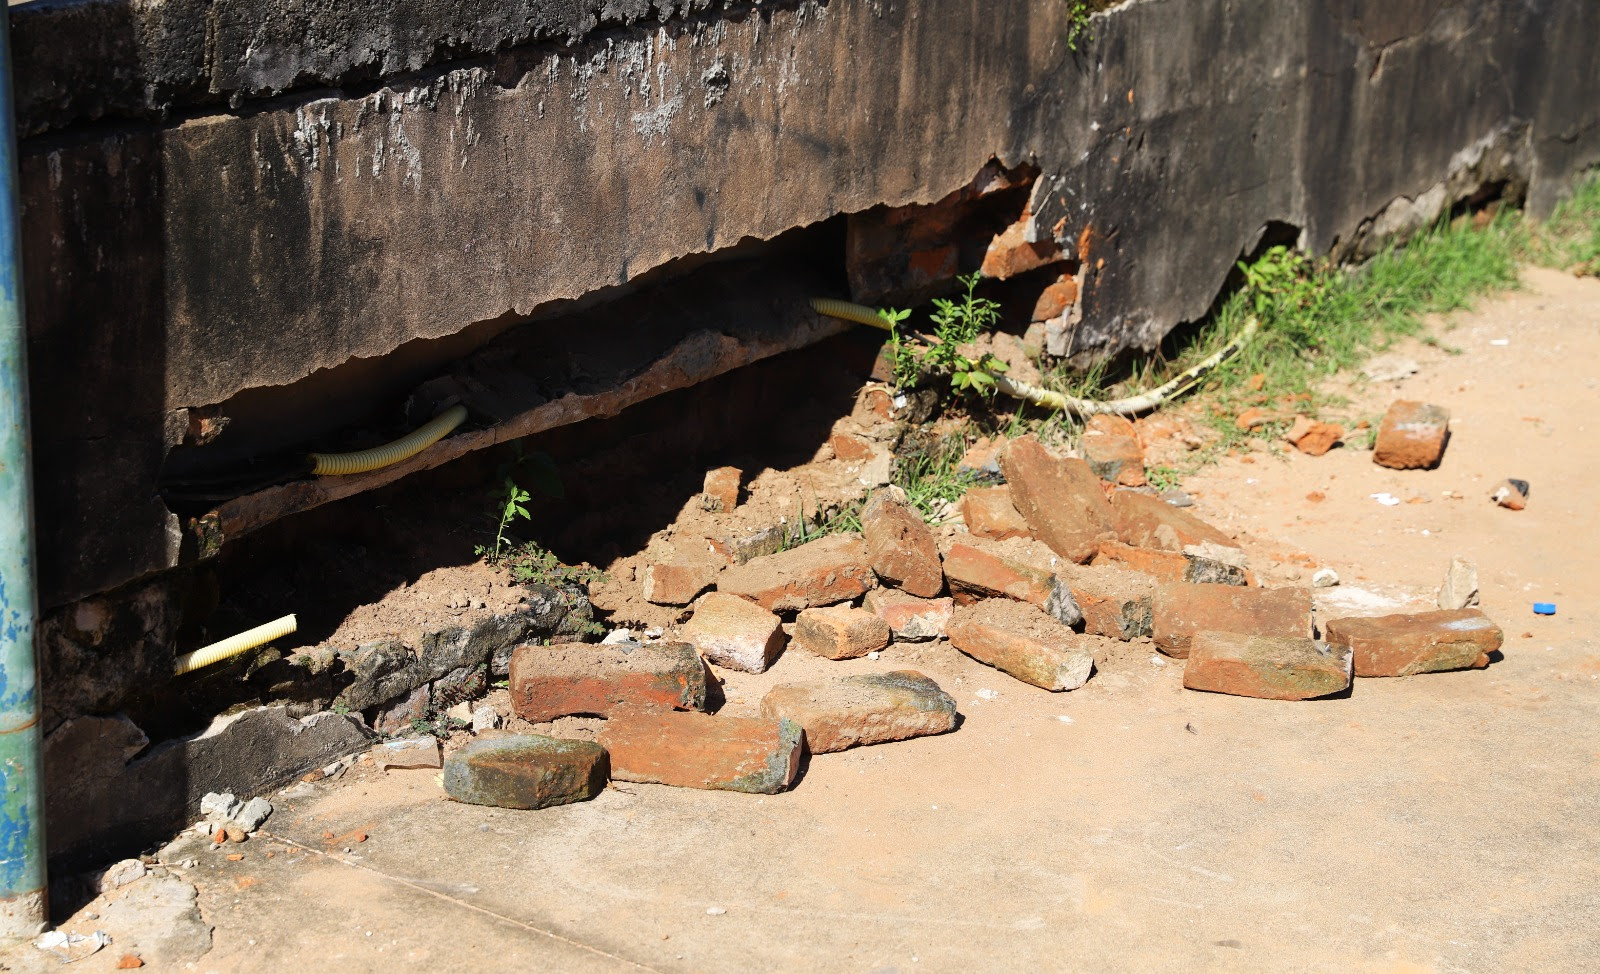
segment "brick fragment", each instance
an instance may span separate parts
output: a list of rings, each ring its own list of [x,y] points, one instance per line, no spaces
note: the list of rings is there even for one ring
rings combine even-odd
[[[1354,672],[1357,677],[1389,677],[1488,666],[1490,653],[1501,648],[1504,638],[1503,631],[1476,608],[1330,620],[1325,627],[1325,636],[1329,643],[1349,647],[1354,654]]]
[[[796,722],[784,719],[727,716],[682,712],[661,713],[627,712],[608,719],[598,738],[609,755],[613,779],[695,788],[773,795],[787,789],[794,782],[804,750],[802,727]]]
[[[1350,687],[1352,666],[1350,649],[1307,638],[1262,636],[1204,631],[1194,634],[1184,672],[1183,685],[1191,689],[1276,700],[1304,700],[1340,692]]]
[[[943,591],[944,583],[937,544],[927,524],[904,500],[895,488],[875,492],[861,512],[861,523],[872,570],[882,580],[913,595],[921,597],[935,597]]]
[[[473,741],[450,756],[445,763],[444,788],[458,802],[518,809],[536,809],[591,799],[604,788],[608,777],[607,753],[600,745],[586,741],[556,739],[539,735],[513,735]]]
[[[519,646],[511,656],[509,684],[512,707],[519,717],[537,723],[563,716],[583,714],[607,716],[623,705],[701,710],[706,707],[706,668],[694,648],[685,642],[646,644],[635,643],[534,645]]]
[[[846,462],[856,462],[865,460],[873,454],[873,445],[867,441],[859,437],[843,433],[833,433],[828,440],[836,458]]]
[[[887,622],[872,612],[844,606],[805,609],[797,616],[792,637],[793,644],[825,658],[838,660],[856,658],[886,647],[890,641],[891,629]]]
[[[1031,316],[1032,322],[1044,322],[1059,318],[1076,303],[1078,295],[1078,284],[1074,277],[1063,274],[1055,281],[1045,288],[1036,301]]]
[[[1267,424],[1271,420],[1271,416],[1266,410],[1259,407],[1250,407],[1238,414],[1235,420],[1235,427],[1242,431],[1248,431]]]
[[[1011,489],[1013,501],[1035,536],[1064,558],[1081,563],[1089,561],[1098,550],[1099,541],[1115,538],[1115,516],[1100,487],[1099,480],[1082,460],[1055,458],[1031,435],[1009,441],[999,460],[999,464]]]
[[[953,608],[953,598],[922,599],[891,589],[875,589],[866,595],[863,606],[888,623],[895,640],[907,642],[926,641],[944,636]]]
[[[1225,533],[1184,510],[1174,507],[1158,497],[1130,491],[1117,491],[1112,495],[1111,503],[1117,518],[1117,536],[1119,541],[1132,546],[1177,552],[1181,552],[1188,546],[1210,543],[1224,548],[1238,549],[1239,545]]]
[[[713,663],[731,669],[755,673],[763,672],[777,657],[783,648],[784,636],[780,617],[755,603],[727,592],[711,592],[696,602],[692,618],[679,629],[679,636]]]
[[[706,499],[707,509],[715,511],[730,511],[737,507],[739,495],[742,472],[738,467],[721,467],[708,471],[705,476],[703,486],[703,495]]]
[[[1380,424],[1374,448],[1373,461],[1380,465],[1396,469],[1431,468],[1440,463],[1448,436],[1449,412],[1443,407],[1414,401],[1398,400],[1391,404]]]
[[[1093,669],[1093,656],[1085,647],[1093,637],[1083,637],[1031,606],[1009,600],[996,599],[957,609],[950,624],[949,635],[952,646],[972,658],[1001,670],[1026,683],[1053,691],[1076,690],[1086,683]]]
[[[1342,439],[1345,430],[1340,425],[1314,421],[1303,415],[1297,415],[1291,428],[1285,435],[1285,439],[1303,453],[1313,456],[1320,456],[1325,454]]]
[[[1150,635],[1153,621],[1153,597],[1157,582],[1151,575],[1137,571],[1107,565],[1072,571],[1067,577],[1070,590],[1082,614],[1085,633],[1126,641]]]
[[[959,504],[963,520],[970,533],[976,536],[996,540],[1031,537],[1027,524],[1013,503],[1009,486],[1002,485],[994,487],[973,487],[966,491]]]
[[[721,572],[717,582],[719,591],[746,598],[771,611],[795,611],[809,607],[834,604],[859,597],[872,587],[875,581],[866,544],[858,535],[837,533],[779,553],[753,558],[743,565],[731,566]]]
[[[773,687],[761,702],[763,716],[793,719],[803,726],[810,753],[826,753],[849,748],[947,732],[955,727],[956,702],[932,680],[915,671],[904,671],[846,676],[826,680],[784,684]]]
[[[1312,635],[1312,604],[1309,589],[1297,588],[1268,589],[1211,584],[1166,583],[1157,589],[1154,600],[1152,634],[1156,645],[1163,653],[1176,658],[1187,658],[1194,633],[1204,631],[1235,632],[1249,635],[1308,638]]]
[[[987,249],[980,272],[985,277],[1003,280],[1062,259],[1061,251],[1054,239],[1049,237],[1039,242],[1029,242],[1027,238],[1030,215],[1026,210],[1020,219],[994,237]]]
[[[1096,476],[1105,481],[1127,487],[1138,487],[1146,484],[1144,453],[1133,424],[1124,417],[1101,414],[1089,418],[1082,437],[1082,447],[1085,460]]]
[[[1119,542],[1105,542],[1091,564],[1096,567],[1107,565],[1119,565],[1148,574],[1160,581],[1237,585],[1242,586],[1250,584],[1249,573],[1241,566],[1206,557],[1198,551],[1172,552],[1130,546]]]
[[[1050,570],[1011,559],[972,544],[958,543],[952,546],[945,560],[944,568],[955,602],[969,604],[995,597],[1002,597],[1032,604],[1065,625],[1075,625],[1083,618],[1066,582]]]
[[[718,567],[708,564],[680,563],[648,564],[642,572],[642,596],[646,601],[659,605],[682,606],[689,604],[716,581]]]

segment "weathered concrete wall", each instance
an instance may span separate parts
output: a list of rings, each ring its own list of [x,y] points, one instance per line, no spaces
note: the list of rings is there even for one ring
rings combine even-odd
[[[155,493],[162,458],[187,425],[186,408],[218,403],[245,389],[292,384],[315,371],[631,280],[675,259],[871,207],[934,200],[965,183],[989,158],[1040,166],[1034,226],[1073,247],[1088,240],[1085,318],[1072,343],[1079,358],[1154,343],[1176,323],[1203,315],[1231,264],[1271,220],[1299,227],[1306,246],[1321,252],[1420,216],[1487,178],[1527,184],[1535,210],[1548,207],[1577,168],[1600,161],[1600,8],[1583,0],[1342,0],[1140,0],[1097,18],[1084,51],[1068,50],[1066,4],[1041,0],[652,5],[528,0],[487,14],[472,4],[131,3],[59,4],[13,11],[18,49],[39,64],[23,86],[25,215],[44,587],[51,603],[91,593],[178,561],[180,530]]]

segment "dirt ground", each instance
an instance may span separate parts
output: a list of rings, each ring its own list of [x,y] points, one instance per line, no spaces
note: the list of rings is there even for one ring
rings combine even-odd
[[[1452,410],[1452,441],[1438,470],[1398,472],[1374,466],[1370,453],[1346,446],[1319,458],[1267,450],[1224,461],[1187,479],[1197,513],[1240,538],[1266,584],[1307,584],[1314,568],[1333,567],[1344,584],[1317,592],[1320,619],[1428,606],[1453,554],[1480,565],[1483,609],[1507,631],[1504,659],[1483,670],[1359,682],[1347,697],[1292,704],[1184,691],[1180,664],[1137,644],[1103,662],[1084,689],[1056,695],[1024,685],[938,644],[893,647],[878,660],[831,662],[789,652],[766,675],[726,674],[729,709],[750,710],[772,683],[827,673],[915,667],[956,696],[964,722],[948,735],[813,757],[793,792],[768,797],[621,784],[588,803],[530,813],[466,806],[446,800],[432,771],[355,771],[288,801],[233,862],[197,838],[178,841],[163,857],[196,885],[215,946],[185,971],[724,971],[783,970],[895,972],[980,970],[1458,972],[1594,970],[1600,935],[1600,655],[1592,593],[1600,583],[1595,456],[1586,427],[1600,424],[1600,282],[1529,269],[1523,289],[1440,323],[1435,333],[1460,355],[1416,343],[1396,350],[1421,366],[1402,382],[1351,382],[1351,418],[1378,414],[1395,397],[1433,401]],[[1528,509],[1513,513],[1486,499],[1491,486],[1508,475],[1533,485]],[[137,942],[123,939],[74,967],[106,971]],[[100,900],[62,926],[92,931]],[[1554,618],[1533,615],[1534,600],[1558,603]],[[1386,507],[1370,497],[1383,491],[1403,501]]]

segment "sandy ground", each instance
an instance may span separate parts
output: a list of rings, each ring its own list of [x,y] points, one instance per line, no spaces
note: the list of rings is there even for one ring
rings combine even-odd
[[[1483,608],[1507,630],[1504,659],[1487,670],[1361,682],[1343,699],[1288,704],[1184,691],[1180,666],[1137,644],[1107,662],[1084,689],[1059,695],[1028,687],[940,646],[892,648],[882,659],[833,663],[787,654],[769,674],[729,679],[729,706],[749,707],[771,683],[821,673],[914,666],[953,692],[965,719],[955,734],[814,757],[794,791],[771,798],[622,784],[581,805],[528,813],[449,803],[428,771],[357,772],[285,806],[233,862],[194,840],[168,850],[169,862],[192,856],[203,916],[216,927],[213,951],[181,970],[754,971],[1593,971],[1600,938],[1600,646],[1593,637],[1600,564],[1591,554],[1600,497],[1587,425],[1600,425],[1600,282],[1529,270],[1524,289],[1441,323],[1437,334],[1463,354],[1406,346],[1421,372],[1403,382],[1352,385],[1351,417],[1379,413],[1392,398],[1422,398],[1451,408],[1454,434],[1441,467],[1404,473],[1375,467],[1368,452],[1339,448],[1323,458],[1265,452],[1226,461],[1187,480],[1201,515],[1242,537],[1269,583],[1332,566],[1345,584],[1319,593],[1320,618],[1429,605],[1451,555],[1471,556],[1482,569]],[[1532,482],[1532,503],[1520,513],[1494,507],[1485,494],[1506,475]],[[105,971],[133,944],[124,940],[74,967]],[[1384,507],[1368,495],[1384,491],[1421,502]],[[93,930],[93,902],[66,929]],[[1559,603],[1555,618],[1533,616],[1533,600]]]

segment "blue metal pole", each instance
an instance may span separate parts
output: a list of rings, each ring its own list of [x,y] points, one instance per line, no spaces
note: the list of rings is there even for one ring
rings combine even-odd
[[[20,239],[20,214],[9,19],[0,16],[0,937],[30,936],[38,932],[47,919],[43,786],[35,630],[37,607],[34,571],[32,477],[28,417],[27,363]]]

